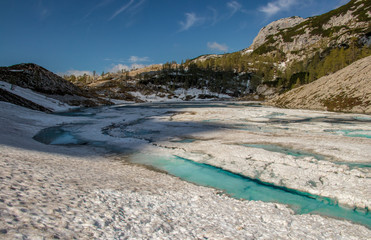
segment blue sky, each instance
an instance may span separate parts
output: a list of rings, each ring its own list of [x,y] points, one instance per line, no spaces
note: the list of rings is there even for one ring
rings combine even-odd
[[[0,66],[7,66],[24,62],[34,62],[56,73],[75,73],[94,70],[98,73],[117,70],[128,67],[161,63],[173,60],[178,62],[205,54],[232,52],[247,48],[262,27],[277,19],[293,16],[308,17],[324,13],[348,2],[347,0],[190,0],[0,0]]]

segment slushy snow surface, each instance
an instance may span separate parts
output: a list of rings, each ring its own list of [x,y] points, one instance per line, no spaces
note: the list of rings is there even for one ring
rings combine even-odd
[[[371,233],[370,229],[350,222],[311,214],[295,215],[291,209],[282,204],[232,199],[217,190],[191,184],[174,177],[131,164],[131,157],[139,153],[163,156],[175,156],[210,165],[276,185],[334,199],[341,204],[361,210],[370,207],[370,168],[350,168],[346,163],[368,163],[371,155],[370,138],[338,134],[337,130],[370,131],[371,126],[367,116],[362,115],[280,109],[259,106],[254,103],[219,102],[165,104],[125,104],[117,106],[88,109],[79,112],[55,115],[47,114],[0,102],[0,122],[2,129],[0,137],[1,172],[2,182],[0,188],[1,238],[80,238],[84,237],[105,239],[120,238],[149,238],[172,239],[202,238],[217,239],[227,238],[240,239],[300,239],[304,238],[321,239],[367,239]],[[67,145],[46,145],[31,139],[42,130],[51,127],[61,127],[67,134]],[[243,144],[270,144],[326,156],[323,161],[311,156],[299,157],[260,148],[248,147]],[[78,139],[77,145],[69,139]]]

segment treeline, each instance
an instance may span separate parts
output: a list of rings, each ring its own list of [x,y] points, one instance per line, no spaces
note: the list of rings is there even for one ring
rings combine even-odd
[[[282,52],[276,51],[268,55],[260,55],[256,53],[246,54],[239,52],[200,59],[188,60],[179,64],[175,62],[169,62],[163,65],[162,70],[153,74],[142,74],[135,77],[140,79],[139,84],[146,85],[150,84],[165,86],[167,90],[173,91],[179,88],[195,88],[202,89],[206,88],[213,92],[230,94],[234,96],[240,96],[247,93],[253,93],[259,84],[265,84],[278,89],[283,92],[302,85],[312,82],[321,77],[335,72],[358,60],[371,54],[371,50],[370,46],[366,46],[358,45],[355,39],[348,45],[345,44],[340,46],[326,49],[322,52],[317,52],[313,57],[300,61],[294,63],[284,68],[278,64],[285,61],[285,57]]]
[[[180,88],[185,89],[193,88],[202,89],[207,89],[213,92],[220,93],[229,94],[237,97],[249,91],[249,85],[250,75],[247,73],[241,73],[231,70],[217,70],[210,68],[202,68],[193,63],[187,65],[183,64],[178,65],[174,62],[163,64],[161,71],[150,74],[151,73],[146,73],[138,75],[139,80],[138,84],[150,86],[151,85],[159,85],[164,86],[167,90],[172,91]]]
[[[77,75],[64,75],[63,78],[81,87],[83,87],[98,80],[111,80],[115,78],[117,78],[124,81],[131,80],[134,78],[130,76],[129,77],[129,72],[123,70],[116,73],[112,73],[108,72],[109,73],[102,72],[101,75],[97,75],[94,70],[92,75],[85,74],[76,76]]]
[[[313,57],[296,62],[283,68],[278,65],[285,60],[285,54],[279,51],[274,51],[269,54],[260,55],[254,51],[252,54],[244,54],[240,52],[213,57],[202,61],[194,60],[187,60],[184,65],[187,66],[194,64],[201,69],[210,69],[214,71],[222,71],[249,72],[250,80],[250,89],[255,89],[258,84],[266,84],[277,88],[284,91],[312,82],[323,76],[333,73],[362,58],[371,55],[371,46],[362,45],[358,43],[357,39],[353,39],[350,44],[344,44],[336,47],[328,48],[321,52],[317,52]]]
[[[255,53],[250,54],[246,54],[242,52],[233,53],[222,55],[215,57],[211,57],[202,61],[196,60],[188,60],[183,64],[188,67],[190,64],[194,64],[198,67],[204,69],[210,69],[214,71],[233,71],[242,73],[249,72],[253,72],[256,77],[260,78],[262,82],[272,80],[277,73],[277,67],[275,63],[280,62],[284,60],[284,53],[274,52],[274,54],[268,55],[262,55]]]
[[[280,72],[275,81],[277,86],[283,90],[289,90],[296,87],[312,82],[323,76],[333,73],[345,67],[358,60],[367,56],[371,55],[371,50],[370,46],[359,46],[354,43],[350,45],[344,45],[334,48],[327,48],[324,52],[320,53],[316,53],[312,58],[302,61],[294,63],[283,72]]]
[[[84,74],[79,76],[71,75],[64,75],[63,78],[77,85],[84,85],[93,81],[93,76],[87,75],[88,74]]]
[[[321,77],[337,71],[358,60],[371,54],[371,50],[370,46],[361,46],[355,38],[350,43],[335,47],[326,49],[321,52],[318,52],[313,56],[302,61],[295,62],[288,66],[284,67],[280,66],[280,63],[285,62],[285,54],[280,51],[273,51],[268,54],[260,54],[256,51],[249,53],[238,52],[216,56],[205,57],[186,61],[178,64],[174,61],[163,64],[162,69],[157,71],[141,73],[135,76],[129,76],[129,72],[111,73],[101,74],[101,76],[94,75],[73,76],[64,76],[64,78],[80,86],[84,86],[96,80],[115,80],[124,89],[132,88],[143,89],[151,89],[154,91],[173,91],[180,88],[185,89],[193,88],[209,90],[213,92],[228,94],[236,97],[255,92],[258,85],[265,84],[278,89],[283,92],[302,85],[312,82]],[[136,80],[133,82],[129,84],[130,80]]]

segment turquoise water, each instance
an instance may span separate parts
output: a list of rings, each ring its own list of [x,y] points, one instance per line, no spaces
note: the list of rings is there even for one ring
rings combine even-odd
[[[269,114],[263,117],[266,118],[273,118],[281,116],[284,116],[286,114],[277,112],[273,112]]]
[[[371,162],[361,163],[354,162],[356,163],[346,162],[334,162],[332,163],[339,164],[343,164],[349,166],[349,168],[371,168]]]
[[[361,212],[350,209],[339,207],[335,202],[328,198],[321,197],[298,191],[275,186],[250,179],[246,177],[226,171],[222,169],[205,164],[194,162],[190,160],[176,156],[171,156],[167,157],[141,154],[135,154],[131,156],[131,161],[135,163],[151,166],[167,172],[184,180],[205,186],[216,188],[224,191],[231,196],[235,198],[268,202],[274,202],[288,204],[297,214],[315,213],[336,218],[340,218],[347,219],[371,228],[371,217],[369,212]]]
[[[342,129],[344,130],[325,130],[323,131],[328,132],[344,136],[351,137],[371,138],[371,130],[364,130],[360,129],[352,130],[346,130]]]
[[[57,126],[55,127],[50,127],[42,130],[33,137],[34,140],[41,142],[45,144],[56,145],[67,145],[71,144],[76,145],[80,145],[86,143],[86,142],[79,139],[73,134],[69,131],[65,130],[62,126]]]
[[[371,117],[369,116],[354,116],[353,119],[357,120],[366,121],[370,121],[371,123]]]
[[[318,154],[316,154],[300,150],[297,150],[285,147],[282,147],[278,145],[268,144],[242,144],[243,146],[255,148],[260,148],[268,151],[277,152],[297,157],[313,157],[317,159],[318,160],[324,160],[325,158],[325,156]]]
[[[186,138],[187,139],[176,140],[170,142],[183,143],[191,143],[196,141],[196,139]]]

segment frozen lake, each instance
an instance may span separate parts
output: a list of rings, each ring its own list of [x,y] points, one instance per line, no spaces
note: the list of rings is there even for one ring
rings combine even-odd
[[[348,219],[371,227],[370,207],[371,195],[371,117],[366,115],[282,109],[262,106],[257,103],[239,102],[204,102],[194,103],[127,104],[118,106],[82,109],[78,111],[58,114],[64,117],[64,123],[44,129],[33,138],[46,144],[63,145],[90,145],[94,147],[102,147],[128,161],[153,167],[197,184],[216,188],[236,198],[274,202],[287,204],[297,213],[317,213],[323,215]]]

